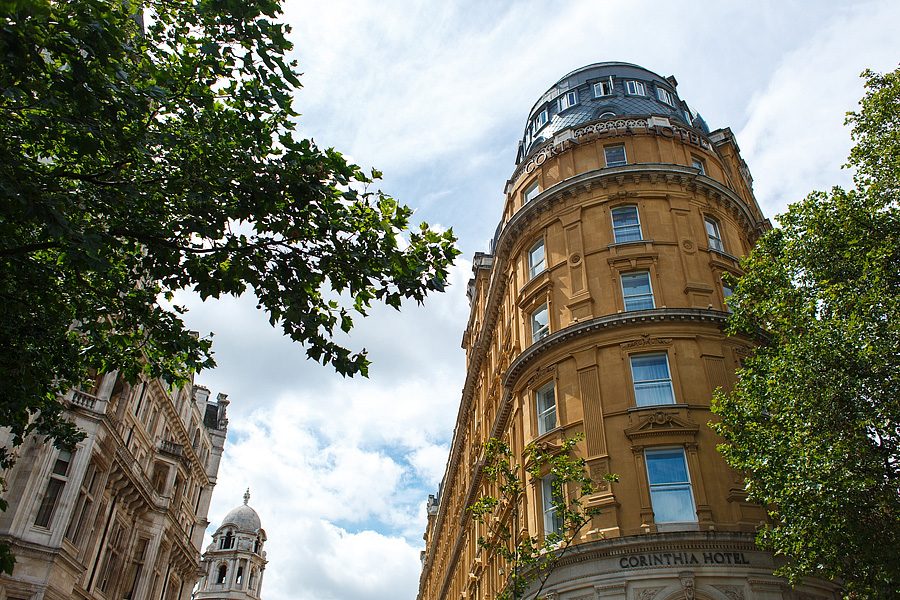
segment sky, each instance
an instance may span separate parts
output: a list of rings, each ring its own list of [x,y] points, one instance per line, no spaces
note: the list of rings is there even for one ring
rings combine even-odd
[[[356,349],[365,347],[373,363],[369,378],[346,379],[305,358],[305,352],[269,326],[252,297],[205,302],[184,294],[188,327],[213,336],[218,368],[198,375],[197,382],[230,396],[228,437],[209,516],[211,533],[230,509],[241,504],[246,487],[268,533],[267,565],[261,595],[266,600],[413,600],[417,592],[427,494],[434,493],[443,474],[465,374],[461,338],[469,315],[465,289],[475,251],[486,251],[502,210],[504,185],[514,168],[515,151],[529,110],[539,96],[569,71],[592,62],[626,61],[678,79],[678,94],[703,115],[710,128],[731,127],[753,175],[756,197],[770,219],[812,190],[850,184],[851,174],[842,169],[851,143],[843,118],[864,93],[859,75],[864,69],[893,70],[900,58],[900,3],[894,1],[701,1],[673,3],[611,0],[541,2],[286,0],[284,8],[304,86],[296,96],[301,134],[385,173],[381,188],[415,209],[414,219],[455,230],[462,253],[452,271],[448,291],[402,309],[376,308],[344,341]]]

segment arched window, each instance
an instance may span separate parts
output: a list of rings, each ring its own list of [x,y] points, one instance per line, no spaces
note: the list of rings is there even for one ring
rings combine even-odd
[[[224,584],[226,580],[227,574],[227,567],[225,564],[221,564],[218,569],[216,580],[216,584]]]
[[[229,530],[222,539],[221,546],[219,546],[223,549],[231,549],[234,544],[234,538],[233,533]]]
[[[248,582],[248,587],[251,591],[255,591],[256,575],[256,570],[255,568],[251,569],[251,570]]]
[[[235,583],[240,586],[243,582],[243,567],[238,567],[236,574]]]

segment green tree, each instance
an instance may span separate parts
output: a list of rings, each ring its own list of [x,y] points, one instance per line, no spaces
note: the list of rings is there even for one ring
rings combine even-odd
[[[517,463],[508,444],[496,438],[489,439],[485,444],[482,475],[489,488],[495,490],[497,494],[485,494],[467,508],[473,519],[482,525],[484,533],[477,540],[478,546],[491,554],[499,555],[505,564],[506,583],[496,600],[517,600],[529,592],[536,598],[540,598],[546,584],[559,560],[564,556],[597,511],[583,508],[581,499],[594,491],[594,484],[585,471],[585,461],[572,453],[583,434],[564,439],[559,446],[529,444],[524,451],[524,466]],[[545,479],[550,481],[553,511],[558,524],[557,531],[546,532],[543,536],[520,534],[525,527],[523,502],[525,498],[526,472],[533,481]],[[618,481],[617,475],[605,475],[607,481]]]
[[[181,306],[166,308],[175,290],[193,290],[204,299],[252,292],[274,326],[305,347],[308,356],[346,375],[367,372],[365,350],[355,352],[335,342],[332,334],[352,329],[354,315],[364,315],[374,301],[399,308],[403,299],[422,301],[427,292],[442,289],[456,251],[452,232],[410,226],[411,209],[369,186],[381,173],[366,174],[333,149],[323,149],[297,135],[293,96],[300,85],[295,63],[285,57],[291,49],[278,0],[9,0],[0,2],[0,374],[0,426],[10,427],[16,444],[32,431],[52,438],[60,445],[71,445],[79,435],[63,418],[58,394],[85,381],[91,369],[117,371],[132,381],[140,372],[181,382],[187,374],[212,365],[211,343],[184,328]],[[0,467],[10,466],[6,449],[0,449]]]
[[[789,561],[780,571],[795,581],[804,575],[842,579],[849,598],[896,598],[900,593],[900,561],[895,560],[900,542],[900,69],[885,75],[864,72],[867,90],[859,111],[847,114],[855,144],[847,166],[855,168],[854,189],[833,188],[830,193],[814,192],[779,218],[782,227],[769,231],[743,263],[744,272],[729,303],[734,312],[729,324],[730,333],[758,336],[759,345],[741,370],[739,382],[731,393],[717,393],[713,408],[722,420],[713,426],[728,441],[719,448],[732,466],[745,472],[749,496],[769,508],[772,523],[761,531],[758,541]]]

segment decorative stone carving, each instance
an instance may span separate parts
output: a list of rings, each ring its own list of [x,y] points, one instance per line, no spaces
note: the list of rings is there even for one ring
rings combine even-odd
[[[650,588],[646,588],[642,589],[636,591],[636,600],[652,600],[665,588],[661,587],[654,587]]]
[[[672,338],[649,337],[649,334],[643,334],[640,339],[623,343],[621,346],[624,349],[636,348],[653,345],[668,345],[672,343]]]
[[[695,596],[695,584],[693,572],[686,571],[679,573],[679,579],[684,592],[685,600],[694,600]]]
[[[745,596],[743,590],[740,586],[728,585],[714,585],[713,587],[731,600],[745,600]]]

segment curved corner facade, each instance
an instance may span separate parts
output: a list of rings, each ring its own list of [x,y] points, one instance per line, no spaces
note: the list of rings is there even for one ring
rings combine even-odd
[[[750,176],[730,129],[710,130],[678,95],[675,80],[626,63],[598,63],[567,74],[533,105],[513,175],[507,183],[504,212],[489,253],[476,253],[469,291],[471,314],[462,341],[467,357],[467,376],[446,471],[438,496],[430,498],[418,600],[493,599],[502,590],[508,565],[476,544],[481,532],[465,508],[488,491],[481,475],[483,443],[492,436],[506,440],[520,459],[525,446],[535,441],[551,447],[578,433],[585,437],[578,447],[597,489],[582,501],[587,508],[601,509],[554,571],[543,593],[560,600],[596,598],[663,600],[688,597],[712,600],[796,597],[785,581],[773,575],[774,559],[754,546],[754,533],[767,516],[762,508],[748,502],[741,476],[729,469],[715,449],[719,439],[709,428],[711,396],[717,387],[730,388],[752,341],[724,335],[729,290],[722,282],[723,273],[741,274],[738,261],[769,226],[754,198]],[[539,479],[526,486],[527,535],[543,535],[548,527]],[[837,598],[834,585],[811,582],[801,589],[811,599]],[[619,475],[618,483],[605,483],[607,472]]]

